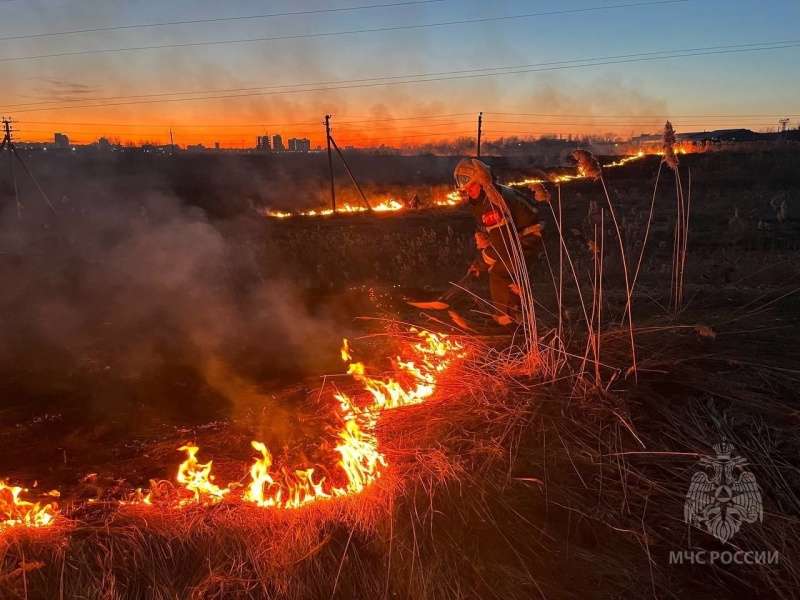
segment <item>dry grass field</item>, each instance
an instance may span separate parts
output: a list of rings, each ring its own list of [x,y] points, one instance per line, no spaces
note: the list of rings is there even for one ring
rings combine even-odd
[[[325,165],[318,156],[284,163],[227,158],[76,164],[30,161],[60,211],[47,217],[30,190],[25,190],[26,218],[20,222],[5,187],[0,240],[0,481],[28,488],[26,499],[53,503],[46,491],[59,490],[56,522],[42,528],[0,525],[0,598],[292,598],[793,598],[800,585],[800,407],[796,396],[800,378],[800,175],[796,148],[778,152],[733,152],[681,156],[681,178],[692,189],[681,310],[674,306],[673,267],[677,190],[672,172],[662,169],[650,214],[660,157],[652,156],[603,173],[621,236],[611,224],[602,185],[589,179],[547,186],[554,200],[538,205],[547,223],[544,250],[530,272],[540,344],[534,368],[507,348],[518,340],[493,324],[480,300],[465,292],[451,304],[461,323],[446,312],[413,309],[406,300],[433,300],[461,278],[475,255],[473,221],[465,207],[428,207],[396,214],[268,218],[264,210],[314,207],[325,201]],[[449,335],[466,350],[439,376],[426,402],[384,410],[373,431],[388,466],[364,491],[288,509],[258,507],[241,499],[258,439],[272,450],[275,471],[312,467],[338,485],[334,459],[340,415],[335,392],[367,397],[359,380],[346,376],[339,349],[345,337],[370,373],[390,376],[412,348],[405,332],[411,326]],[[725,437],[748,462],[763,501],[763,520],[745,524],[727,544],[683,520],[686,495],[699,463]],[[454,159],[443,157],[362,157],[353,164],[369,198],[418,193],[424,203],[448,190]],[[212,462],[217,485],[234,484],[230,499],[214,504],[169,504],[183,492],[174,478],[189,441],[200,447],[198,459]],[[670,554],[694,551],[778,553],[776,564],[671,564]],[[639,272],[630,302],[637,369],[633,371],[620,247]],[[489,160],[501,180],[514,181],[534,171],[524,160]],[[152,488],[165,502],[143,505],[135,490]],[[466,284],[472,295],[487,297],[488,284],[479,278]],[[602,257],[602,295],[598,298],[595,271]],[[342,177],[340,198],[355,197]]]

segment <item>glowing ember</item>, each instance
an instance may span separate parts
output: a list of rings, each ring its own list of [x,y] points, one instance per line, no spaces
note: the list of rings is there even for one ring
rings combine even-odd
[[[29,490],[19,487],[10,487],[0,480],[0,532],[7,527],[21,526],[30,527],[46,527],[52,525],[58,512],[56,503],[43,504],[30,502],[20,499],[20,494]],[[55,497],[60,495],[56,490],[48,494]]]
[[[228,488],[222,489],[212,483],[213,479],[211,473],[212,461],[200,465],[195,456],[199,448],[191,445],[183,445],[178,451],[187,451],[188,457],[178,468],[177,481],[194,494],[194,498],[196,503],[212,504],[221,501],[229,492]]]

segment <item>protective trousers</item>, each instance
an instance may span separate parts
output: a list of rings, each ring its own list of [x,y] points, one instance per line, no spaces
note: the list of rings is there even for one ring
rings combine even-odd
[[[521,297],[511,289],[511,285],[516,282],[510,271],[515,267],[505,252],[495,252],[493,247],[490,252],[484,251],[484,259],[489,265],[489,283],[492,302],[496,309],[500,312],[507,314],[514,310],[518,310],[521,305]],[[541,236],[533,235],[527,235],[520,240],[527,269],[534,258],[538,256],[542,246]]]

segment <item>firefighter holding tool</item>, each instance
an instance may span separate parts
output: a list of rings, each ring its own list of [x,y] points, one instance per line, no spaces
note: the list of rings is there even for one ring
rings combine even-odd
[[[528,269],[531,260],[537,256],[542,247],[543,224],[532,201],[514,189],[497,183],[488,166],[475,158],[464,158],[457,165],[454,172],[457,190],[466,197],[470,209],[477,222],[479,229],[474,235],[480,254],[467,272],[478,277],[484,272],[488,272],[491,298],[495,310],[494,319],[503,326],[520,320],[521,293],[516,272],[521,268]],[[521,252],[512,249],[515,237]],[[524,259],[524,265],[520,265],[520,259]]]

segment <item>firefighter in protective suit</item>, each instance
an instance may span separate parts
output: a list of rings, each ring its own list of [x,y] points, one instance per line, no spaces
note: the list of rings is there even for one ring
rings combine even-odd
[[[467,198],[470,209],[477,222],[479,230],[475,234],[476,245],[481,252],[468,271],[476,276],[488,271],[491,299],[496,311],[495,320],[503,326],[519,320],[521,303],[520,292],[514,273],[513,251],[511,247],[512,236],[518,238],[527,269],[531,259],[537,256],[542,247],[543,224],[533,203],[525,196],[510,187],[496,183],[489,167],[477,159],[464,158],[457,165],[454,172],[456,187]]]

